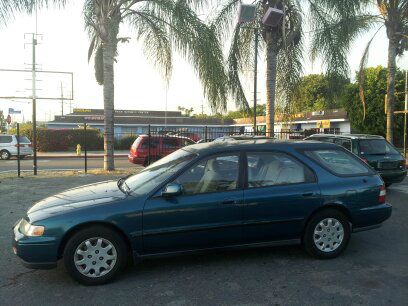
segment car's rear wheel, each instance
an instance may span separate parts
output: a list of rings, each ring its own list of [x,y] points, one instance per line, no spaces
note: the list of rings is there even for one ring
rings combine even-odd
[[[3,151],[0,151],[0,159],[5,160],[6,160],[10,159],[11,155],[9,151],[5,150],[1,150]]]
[[[65,247],[63,256],[65,266],[69,274],[77,281],[85,285],[100,285],[112,281],[121,271],[126,264],[127,258],[127,246],[122,236],[117,232],[102,226],[91,226],[76,233],[69,239]]]
[[[315,214],[310,220],[307,225],[304,233],[303,242],[305,250],[312,256],[323,259],[335,258],[343,252],[349,242],[351,226],[346,216],[338,210],[334,209],[326,209]]]

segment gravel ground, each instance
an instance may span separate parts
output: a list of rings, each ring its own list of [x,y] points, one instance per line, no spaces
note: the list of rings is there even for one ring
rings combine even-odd
[[[408,181],[389,189],[387,198],[394,206],[393,216],[380,229],[354,234],[346,251],[341,257],[333,260],[316,260],[306,255],[300,247],[286,247],[227,252],[149,260],[130,268],[114,283],[97,287],[84,287],[71,280],[60,263],[55,270],[29,270],[23,267],[16,256],[12,254],[10,240],[12,226],[34,201],[71,187],[119,177],[115,175],[62,176],[57,174],[52,176],[18,178],[0,178],[0,289],[1,305],[99,305],[103,304],[112,305],[248,305],[348,305],[352,304],[379,305],[408,305],[408,299],[408,202]]]

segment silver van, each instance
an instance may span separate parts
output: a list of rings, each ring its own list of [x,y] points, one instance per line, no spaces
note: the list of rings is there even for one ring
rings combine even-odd
[[[19,142],[16,135],[8,135],[0,134],[0,159],[5,160],[9,159],[13,156],[17,157],[18,151],[18,145],[20,148],[20,159],[22,159],[29,155],[33,154],[32,144],[28,138],[24,136],[19,136]]]

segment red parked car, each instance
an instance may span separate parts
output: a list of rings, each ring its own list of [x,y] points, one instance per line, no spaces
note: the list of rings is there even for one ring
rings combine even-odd
[[[181,148],[195,143],[194,141],[186,137],[165,135],[156,135],[150,137],[150,162],[153,162]],[[130,149],[130,154],[128,155],[128,159],[131,163],[146,166],[148,165],[149,145],[149,139],[148,135],[142,135],[137,138],[133,144]]]

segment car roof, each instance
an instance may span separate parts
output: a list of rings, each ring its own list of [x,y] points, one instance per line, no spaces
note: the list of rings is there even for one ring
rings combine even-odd
[[[331,143],[327,143],[316,141],[302,141],[304,140],[296,141],[288,141],[269,139],[252,139],[248,140],[241,140],[221,142],[213,142],[196,144],[188,146],[183,149],[193,153],[200,154],[217,153],[230,151],[245,150],[273,150],[273,149],[286,151],[288,148],[299,149],[311,149],[309,148],[320,149],[337,148],[339,147]]]
[[[308,138],[313,137],[313,138],[326,137],[339,137],[353,139],[384,139],[384,137],[378,135],[360,134],[315,134],[308,136]]]
[[[169,135],[165,134],[163,135],[152,135],[149,137],[154,138],[173,138],[182,139],[193,140],[190,138],[185,136],[175,135]],[[149,136],[145,134],[141,134],[141,135],[138,136],[141,137],[146,138]]]

